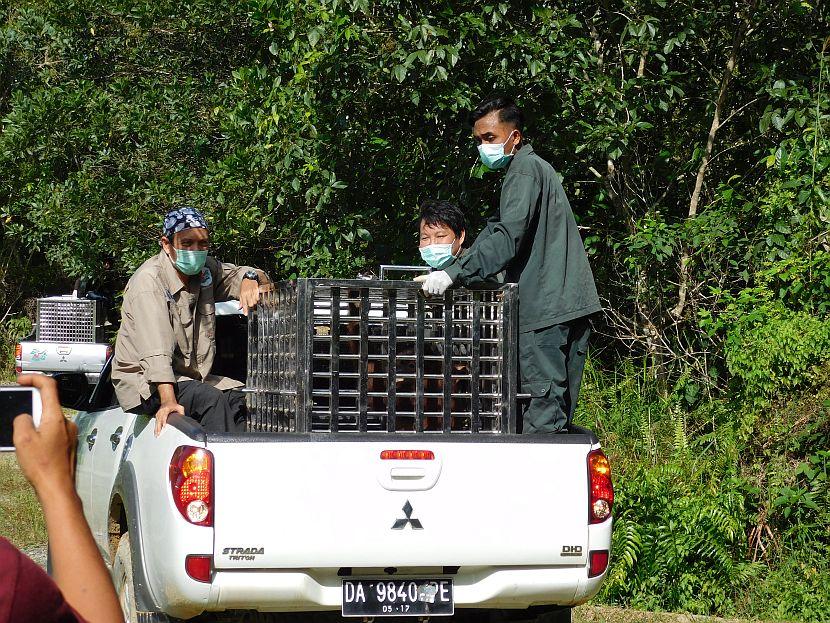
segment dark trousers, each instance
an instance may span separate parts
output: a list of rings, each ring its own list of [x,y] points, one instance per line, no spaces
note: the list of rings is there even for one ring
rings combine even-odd
[[[244,394],[238,390],[229,390],[223,391],[200,381],[193,380],[180,382],[174,385],[177,402],[184,407],[185,415],[199,422],[206,431],[215,432],[244,432],[247,413]],[[160,406],[160,400],[157,393],[153,392],[148,400],[142,400],[142,404],[133,411],[147,415],[154,416]]]
[[[587,352],[587,345],[591,331],[589,319],[585,317],[563,324],[559,324],[519,334],[519,364],[521,392],[532,395],[522,417],[522,433],[553,433],[565,430],[572,420],[581,384]]]

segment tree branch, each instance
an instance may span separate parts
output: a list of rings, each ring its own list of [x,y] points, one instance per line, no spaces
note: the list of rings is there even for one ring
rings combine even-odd
[[[700,198],[705,177],[710,161],[717,132],[721,125],[721,114],[725,103],[728,90],[744,38],[749,28],[749,20],[756,7],[758,0],[750,0],[747,15],[743,18],[734,35],[730,52],[722,75],[714,113],[707,140],[705,151],[697,173],[694,189],[690,200],[687,217],[688,220],[694,219],[698,213]],[[681,254],[678,299],[676,306],[671,311],[671,315],[678,320],[683,315],[687,302],[690,274],[690,268],[691,250],[686,243]]]

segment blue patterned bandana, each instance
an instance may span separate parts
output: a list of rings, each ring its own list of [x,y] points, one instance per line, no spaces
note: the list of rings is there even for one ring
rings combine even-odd
[[[183,207],[169,211],[164,219],[163,228],[163,235],[172,241],[173,236],[177,233],[186,229],[195,228],[201,228],[208,229],[207,223],[203,215],[197,209],[190,207]]]

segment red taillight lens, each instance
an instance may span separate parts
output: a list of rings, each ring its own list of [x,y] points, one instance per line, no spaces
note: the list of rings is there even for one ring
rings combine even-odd
[[[434,460],[435,457],[433,451],[427,450],[385,450],[381,452],[380,458],[383,460]]]
[[[188,576],[197,581],[209,583],[211,579],[212,559],[212,555],[187,555],[185,561],[185,568]]]
[[[105,360],[106,361],[110,359],[113,353],[113,347],[109,344],[106,349]]]
[[[589,523],[600,523],[608,519],[612,513],[614,495],[609,461],[600,449],[591,451],[588,455],[588,466],[590,490],[589,497]]]
[[[15,347],[15,363],[16,361],[15,370],[18,373],[22,373],[22,345],[18,343]]]
[[[589,571],[588,576],[591,578],[601,575],[607,568],[609,560],[609,552],[606,550],[599,550],[597,551],[591,551],[589,558]]]
[[[176,449],[171,460],[169,474],[171,489],[174,502],[184,518],[195,525],[212,526],[213,516],[212,502],[213,460],[212,453],[202,448],[183,446]]]

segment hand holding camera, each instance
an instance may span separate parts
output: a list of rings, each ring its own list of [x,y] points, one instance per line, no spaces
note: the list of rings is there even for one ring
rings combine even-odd
[[[78,426],[64,417],[58,398],[56,382],[51,378],[43,375],[23,375],[18,376],[19,391],[32,391],[32,413],[24,412],[13,419],[13,440],[17,453],[17,460],[24,475],[42,500],[45,494],[55,491],[74,491],[74,459]]]
[[[15,565],[15,577],[25,577],[28,581],[21,587],[8,584],[10,575],[0,575],[0,598],[3,590],[14,594],[13,606],[21,609],[21,621],[82,620],[92,623],[114,623],[124,619],[111,579],[84,517],[80,499],[74,489],[74,472],[77,426],[65,418],[59,402],[56,380],[44,375],[24,374],[18,377],[19,386],[0,388],[0,432],[6,436],[0,442],[8,450],[13,441],[17,461],[23,474],[32,485],[40,501],[46,523],[54,584],[44,573],[6,541],[0,538],[0,555],[8,566]],[[59,589],[60,595],[55,596],[55,588]]]
[[[5,385],[0,387],[0,451],[14,450],[13,439],[13,422],[19,416],[27,414],[32,417],[35,427],[39,425],[42,409],[42,403],[39,390],[35,386]]]

